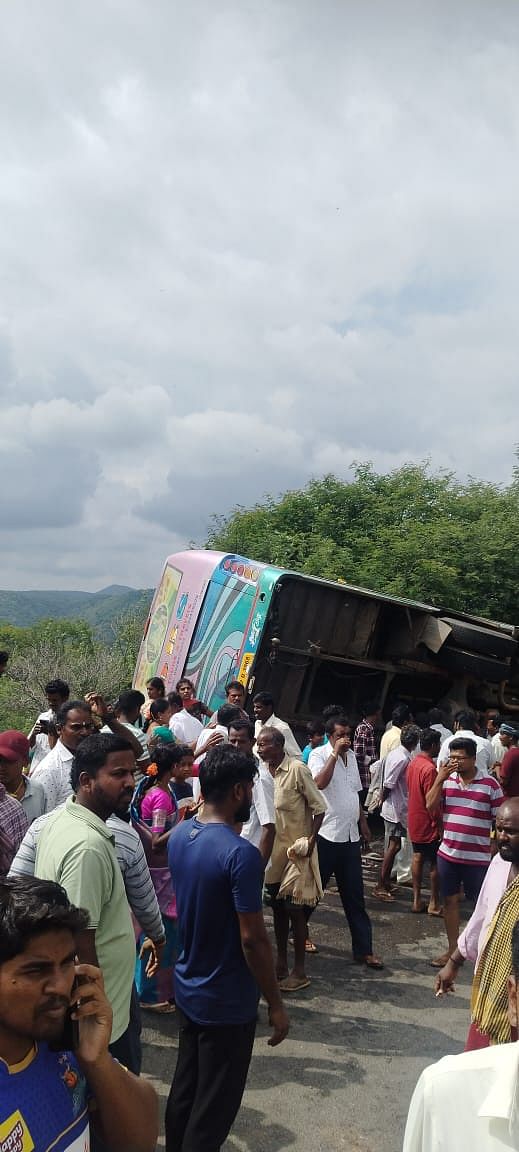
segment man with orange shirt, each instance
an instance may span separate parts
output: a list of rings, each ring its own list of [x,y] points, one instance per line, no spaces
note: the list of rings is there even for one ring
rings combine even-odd
[[[427,910],[429,915],[439,916],[441,914],[437,865],[437,853],[441,837],[438,813],[427,812],[426,797],[437,777],[436,758],[439,752],[441,741],[441,733],[431,728],[422,730],[420,737],[420,752],[410,762],[408,768],[408,818],[407,829],[413,848],[412,872],[413,900],[412,913],[420,913],[426,910],[421,900],[421,890],[424,862],[429,861],[431,896]]]

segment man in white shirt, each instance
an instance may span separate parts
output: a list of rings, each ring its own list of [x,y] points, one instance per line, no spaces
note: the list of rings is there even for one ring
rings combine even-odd
[[[31,773],[31,778],[39,782],[43,787],[45,795],[45,811],[50,812],[63,803],[72,793],[70,778],[72,763],[76,749],[85,737],[91,735],[95,729],[90,707],[84,700],[68,701],[62,705],[57,714],[56,724],[59,738],[55,746]]]
[[[407,724],[401,731],[399,745],[386,755],[383,770],[383,801],[381,812],[385,827],[385,851],[378,883],[373,890],[373,895],[376,899],[394,903],[394,897],[391,890],[391,879],[394,863],[402,845],[402,838],[407,836],[407,811],[408,803],[407,770],[411,755],[419,746],[420,730],[416,725]]]
[[[502,719],[497,709],[493,708],[490,708],[485,711],[484,718],[484,734],[492,743],[493,737],[497,735]]]
[[[490,741],[480,736],[475,734],[476,722],[476,717],[474,713],[469,711],[461,711],[456,714],[454,725],[454,734],[446,739],[441,746],[437,762],[438,769],[448,761],[450,744],[456,738],[468,738],[474,741],[477,747],[476,762],[478,768],[486,774],[493,770],[494,756]]]
[[[258,848],[266,868],[271,855],[275,834],[274,780],[269,770],[253,753],[254,739],[254,727],[250,721],[238,718],[229,726],[229,742],[243,753],[254,758],[259,771],[253,783],[252,800],[249,820],[242,826],[241,835]]]
[[[198,738],[195,749],[195,762],[199,767],[209,749],[218,744],[228,742],[230,724],[235,720],[242,718],[242,711],[240,707],[224,703],[216,712],[217,723],[212,728],[208,725],[203,729]]]
[[[49,813],[64,802],[72,793],[70,778],[72,763],[77,748],[84,738],[98,731],[91,714],[93,709],[99,719],[105,722],[104,730],[128,739],[136,757],[141,746],[132,725],[126,725],[114,716],[104,700],[99,694],[91,693],[86,700],[68,701],[62,705],[57,714],[56,723],[59,738],[55,746],[31,774],[31,779],[37,780],[43,787],[45,795],[45,812]]]
[[[362,787],[356,759],[351,749],[352,728],[344,717],[334,717],[325,725],[329,743],[312,751],[309,758],[309,769],[326,802],[326,812],[317,837],[319,867],[323,890],[334,874],[351,935],[354,960],[373,969],[381,969],[383,965],[381,960],[373,954],[371,922],[365,907],[362,869],[360,836],[367,844],[370,839],[370,829],[359,799]]]
[[[245,710],[246,691],[244,686],[238,680],[233,680],[226,685],[225,690],[226,703],[238,707],[242,714],[242,719],[247,720],[248,716]],[[208,727],[214,727],[217,722],[217,710],[215,710],[209,720]]]
[[[169,721],[169,726],[174,735],[177,742],[189,746],[194,753],[199,737],[205,726],[183,706],[182,698],[178,692],[170,692],[167,698],[174,712]]]
[[[255,719],[255,737],[257,737],[261,729],[267,727],[274,727],[284,734],[285,741],[285,752],[290,757],[301,759],[301,750],[295,738],[289,725],[274,714],[274,697],[268,692],[262,691],[255,695],[253,701],[253,707]]]
[[[434,730],[439,732],[441,737],[442,742],[453,736],[452,730],[446,727],[443,722],[444,717],[442,711],[438,708],[431,708],[428,713],[428,726]]]
[[[415,1089],[410,1105],[404,1139],[403,1152],[458,1152],[464,1147],[474,1152],[516,1152],[519,1147],[519,1043],[496,1045],[454,1056],[447,1056],[424,1070]],[[519,1019],[519,921],[515,926],[512,938],[512,974],[509,979],[508,995],[509,1003],[508,1011],[511,1027],[517,1030]]]
[[[194,754],[194,765],[199,769],[208,751],[219,744],[228,742],[229,738],[228,728],[232,720],[240,718],[242,714],[240,707],[226,704],[216,711],[217,722],[215,726],[208,725],[202,728],[195,745]],[[193,792],[193,797],[196,802],[199,798],[200,792],[198,773],[191,781]]]
[[[48,727],[49,721],[54,722],[59,709],[69,698],[70,692],[68,684],[63,680],[58,678],[48,682],[44,689],[48,704],[48,709],[39,714],[36,722],[30,732],[28,737],[30,746],[33,751],[31,759],[31,771],[35,769],[49,753],[50,747],[48,736]]]

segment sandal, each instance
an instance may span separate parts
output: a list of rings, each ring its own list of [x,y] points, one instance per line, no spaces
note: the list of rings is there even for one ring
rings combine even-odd
[[[368,968],[379,971],[383,969],[384,965],[381,959],[373,954],[371,954],[361,957],[354,957],[355,963],[364,965]]]
[[[307,938],[305,944],[305,952],[310,954],[314,954],[318,953],[319,949],[310,938]],[[293,938],[290,938],[290,943],[293,948],[294,942]]]
[[[278,982],[278,986],[281,991],[286,993],[297,992],[306,988],[310,985],[311,982],[309,978],[305,977],[297,977],[290,974],[288,977]]]
[[[375,888],[372,893],[372,897],[378,900],[386,902],[395,902],[395,898],[392,893],[382,888]]]
[[[427,908],[427,915],[438,918],[443,918],[444,913],[443,908],[437,909],[431,909]]]
[[[414,914],[424,914],[426,910],[425,906],[422,902],[418,908],[411,907],[411,913]]]

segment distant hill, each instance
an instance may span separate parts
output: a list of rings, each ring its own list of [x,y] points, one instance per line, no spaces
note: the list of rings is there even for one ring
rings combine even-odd
[[[41,620],[51,618],[82,619],[91,625],[101,635],[109,638],[111,622],[132,610],[145,613],[149,606],[153,595],[153,589],[134,589],[126,586],[112,585],[94,593],[74,591],[8,591],[0,590],[0,619],[16,626],[28,626]]]

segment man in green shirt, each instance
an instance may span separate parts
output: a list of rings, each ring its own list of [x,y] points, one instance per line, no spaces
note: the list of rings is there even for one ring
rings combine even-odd
[[[110,815],[124,816],[128,810],[134,787],[135,757],[130,745],[120,736],[98,734],[84,739],[76,750],[71,771],[71,783],[75,796],[69,798],[63,807],[51,814],[40,834],[37,848],[35,874],[40,878],[57,882],[65,889],[71,903],[89,911],[89,926],[78,937],[79,962],[99,966],[102,970],[107,996],[114,1012],[110,1048],[111,1053],[132,1071],[140,1071],[140,1054],[133,1028],[129,1028],[135,960],[135,937],[121,872],[114,849],[114,836],[105,823]]]

